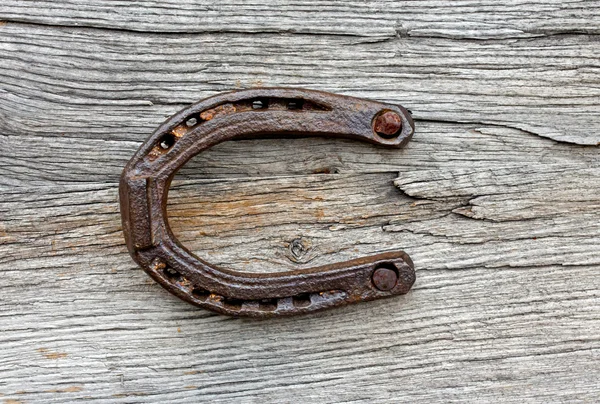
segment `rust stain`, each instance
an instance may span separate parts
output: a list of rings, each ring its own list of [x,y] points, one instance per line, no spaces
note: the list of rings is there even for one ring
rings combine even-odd
[[[0,223],[0,245],[5,244],[6,244],[17,241],[16,240],[15,236],[10,236],[6,229],[4,225]]]
[[[181,333],[182,332],[180,327],[178,327],[177,330],[178,333]]]
[[[203,370],[191,370],[193,371],[188,371],[184,372],[184,375],[192,375],[204,373],[206,372]]]
[[[148,156],[149,160],[153,161],[154,160],[161,156],[163,154],[158,147],[154,147],[149,153]]]
[[[183,137],[187,132],[188,130],[186,126],[184,125],[180,125],[176,127],[170,132],[173,134],[173,135],[179,138]]]
[[[193,287],[192,282],[186,278],[184,276],[183,278],[180,282],[181,286],[188,288]],[[180,329],[178,329],[179,331],[180,333]]]
[[[83,387],[77,386],[71,386],[73,387],[69,387],[62,389],[58,389],[46,390],[46,392],[51,393],[63,393],[78,392],[83,390]]]
[[[312,173],[315,174],[331,174],[331,172],[332,172],[330,168],[324,167],[326,168],[318,168],[313,170]]]
[[[193,385],[189,385],[184,387],[187,389],[197,389],[198,387]]]
[[[200,118],[203,120],[208,121],[217,117],[221,115],[225,115],[236,112],[236,107],[230,103],[226,103],[205,111],[200,114]]]
[[[212,233],[225,231],[240,230],[241,224],[234,220],[223,220],[223,217],[244,217],[244,225],[259,224],[264,222],[262,215],[271,212],[274,201],[265,197],[258,198],[214,203],[202,203],[192,200],[184,204],[185,209],[171,209],[169,213],[170,224],[176,233],[181,230],[196,227],[202,227],[202,233],[198,236],[209,235],[206,231],[207,228],[216,227]],[[286,206],[296,206],[283,201],[275,201],[279,207]],[[205,216],[206,212],[213,212],[210,217]]]
[[[44,355],[43,356],[47,359],[58,359],[67,357],[68,355],[67,353],[53,352],[50,351],[46,348],[40,348],[36,350]]]
[[[10,399],[5,399],[4,402],[4,404],[22,404],[23,402],[18,400]]]
[[[121,398],[127,397],[130,396],[145,396],[148,394],[144,392],[129,392],[127,393],[117,393],[112,395],[112,397]]]
[[[203,203],[198,206],[187,209],[177,210],[175,213],[177,218],[192,218],[200,216],[207,211],[212,212],[215,216],[224,215],[230,216],[233,214],[238,212],[242,215],[254,215],[267,212],[265,210],[261,210],[258,206],[265,208],[269,204],[273,203],[273,198],[269,199],[268,197],[258,197],[256,198],[213,203]],[[192,203],[196,201],[188,201]]]

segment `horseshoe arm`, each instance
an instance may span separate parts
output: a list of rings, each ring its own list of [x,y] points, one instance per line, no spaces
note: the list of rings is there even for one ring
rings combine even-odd
[[[243,138],[310,136],[350,138],[392,147],[401,147],[409,141],[414,131],[414,124],[408,111],[400,106],[309,90],[275,88],[237,91],[208,98],[176,114],[159,127],[139,149],[123,171],[120,184],[120,201],[124,233],[128,248],[134,260],[155,280],[172,293],[193,304],[225,314],[256,317],[266,317],[304,313],[355,302],[370,300],[406,293],[415,281],[414,266],[409,256],[401,251],[384,253],[335,264],[281,273],[255,274],[233,271],[207,263],[182,246],[169,228],[166,209],[169,186],[177,171],[197,154],[223,141]]]

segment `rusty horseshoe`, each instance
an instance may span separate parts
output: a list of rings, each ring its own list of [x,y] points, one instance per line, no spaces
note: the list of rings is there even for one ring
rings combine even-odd
[[[173,294],[195,305],[228,315],[256,317],[268,317],[306,313],[351,303],[376,299],[407,293],[415,281],[414,264],[404,251],[388,252],[329,265],[280,273],[244,273],[212,265],[196,256],[179,243],[168,225],[166,206],[170,184],[177,171],[195,155],[223,141],[237,139],[276,136],[281,137],[300,137],[313,136],[350,138],[392,147],[401,147],[409,141],[414,131],[414,124],[410,114],[401,106],[310,90],[282,88],[262,88],[224,93],[201,101],[176,114],[160,126],[138,150],[123,171],[120,182],[120,202],[124,234],[128,249],[134,260],[156,281]]]

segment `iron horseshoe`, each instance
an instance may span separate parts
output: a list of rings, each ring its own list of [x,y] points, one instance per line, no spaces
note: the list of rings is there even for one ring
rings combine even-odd
[[[314,136],[349,138],[392,147],[401,147],[409,141],[414,131],[414,124],[409,112],[401,106],[310,90],[281,88],[266,88],[236,91],[207,98],[176,114],[160,126],[137,151],[122,173],[119,192],[123,229],[128,249],[134,260],[156,281],[173,294],[195,305],[227,315],[258,317],[268,317],[306,313],[351,303],[388,297],[407,293],[415,281],[414,264],[404,251],[388,252],[325,266],[280,273],[243,273],[212,265],[196,256],[179,243],[168,224],[166,207],[169,187],[177,171],[195,155],[223,141],[243,138],[277,136]]]

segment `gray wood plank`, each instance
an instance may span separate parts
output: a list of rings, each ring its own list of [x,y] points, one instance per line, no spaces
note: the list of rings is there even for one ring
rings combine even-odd
[[[0,378],[0,402],[214,402],[218,403],[345,402],[497,402],[501,403],[596,402],[600,396],[600,162],[598,4],[593,1],[507,2],[469,1],[252,3],[226,0],[218,4],[184,1],[113,3],[66,1],[60,3],[6,1],[0,12],[0,92]],[[136,149],[162,120],[190,103],[219,91],[266,85],[301,86],[401,103],[414,111],[418,133],[404,150],[392,150],[345,140],[317,139],[279,139],[227,142],[196,157],[178,175],[171,189],[168,210],[171,227],[183,243],[213,263],[248,272],[279,271],[335,262],[383,251],[405,249],[417,263],[417,282],[409,295],[297,318],[256,321],[228,318],[189,306],[161,289],[132,262],[123,243],[117,197],[119,172]]]
[[[600,29],[597,23],[600,13],[600,7],[596,1],[584,0],[517,1],[463,0],[449,2],[436,0],[401,2],[390,0],[371,1],[345,0],[330,1],[302,0],[291,2],[251,2],[236,0],[226,0],[218,2],[192,0],[176,1],[147,0],[130,3],[108,4],[99,0],[84,1],[72,0],[61,1],[60,8],[52,1],[25,2],[17,0],[5,0],[0,11],[0,18],[6,21],[28,22],[38,24],[101,28],[149,32],[189,33],[224,32],[261,33],[293,33],[313,35],[330,34],[366,37],[423,36],[482,39],[521,38],[577,32],[598,34]]]
[[[301,172],[354,155],[345,149],[356,143],[303,140],[230,142],[215,151],[232,157],[220,170],[244,171],[244,150],[298,150],[332,147],[329,156],[298,168],[295,175],[210,179],[211,173],[185,172],[171,192],[169,220],[183,241],[212,262],[247,271],[272,271],[337,261],[365,253],[404,247],[418,262],[418,283],[408,297],[350,307],[309,317],[262,322],[232,320],[195,309],[169,295],[135,267],[127,255],[121,239],[116,183],[62,182],[4,188],[1,253],[3,268],[2,299],[3,347],[3,389],[11,399],[58,401],[92,398],[104,401],[148,402],[209,400],[219,402],[288,401],[292,393],[296,399],[331,401],[429,402],[433,400],[482,401],[502,396],[502,401],[592,400],[598,393],[594,376],[598,371],[600,318],[598,268],[598,166],[592,162],[596,148],[575,148],[518,131],[493,128],[461,129],[449,124],[427,124],[405,151],[387,151],[367,144],[356,149],[360,161],[345,161],[345,172],[307,175]],[[545,181],[532,180],[528,191],[511,192],[512,216],[506,219],[507,202],[494,201],[485,212],[493,220],[471,220],[463,211],[473,197],[463,195],[460,181],[443,185],[435,198],[414,197],[398,192],[399,179],[411,176],[439,183],[422,166],[447,163],[439,171],[464,171],[465,166],[495,162],[508,171],[520,169],[532,155],[549,155],[566,171],[555,177],[552,202],[548,204]],[[560,193],[558,188],[585,166],[592,168],[586,176],[592,190],[579,201],[574,193]],[[472,189],[489,189],[490,177],[471,173]],[[462,136],[472,139],[465,150],[440,146]],[[512,143],[524,145],[511,155]],[[295,240],[302,248],[289,248]]]
[[[166,117],[179,108],[217,91],[256,86],[301,86],[400,103],[412,110],[416,119],[491,124],[520,129],[560,141],[589,145],[599,145],[600,137],[595,119],[598,114],[600,45],[594,35],[567,35],[515,40],[473,41],[438,38],[412,38],[396,37],[382,42],[343,36],[274,35],[214,34],[187,35],[151,34],[69,28],[49,29],[45,27],[8,23],[0,27],[0,74],[3,84],[0,91],[0,130],[7,134],[29,134],[141,141]]]

